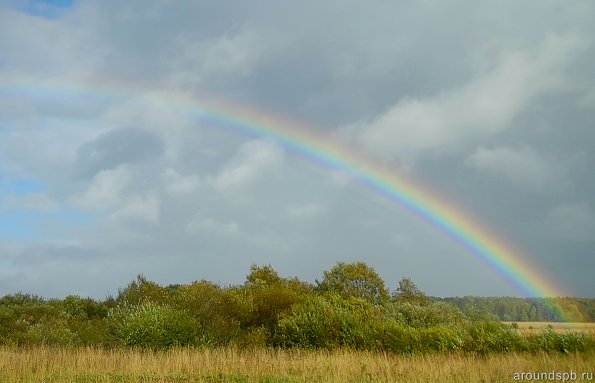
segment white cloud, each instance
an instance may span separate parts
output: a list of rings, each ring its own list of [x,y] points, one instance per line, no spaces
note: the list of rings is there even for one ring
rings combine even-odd
[[[423,151],[445,148],[460,142],[488,135],[510,128],[515,117],[524,110],[535,97],[560,85],[560,81],[564,64],[584,46],[578,39],[572,36],[561,37],[551,36],[545,39],[537,51],[532,53],[519,51],[509,52],[503,55],[494,67],[465,85],[424,99],[404,98],[386,111],[369,122],[363,122],[344,128],[346,135],[353,137],[371,151],[387,158],[398,158],[412,161]]]
[[[201,180],[199,176],[193,175],[185,176],[181,175],[173,169],[169,168],[162,175],[163,182],[165,183],[165,187],[168,193],[173,196],[191,194],[199,190],[202,184]]]
[[[502,176],[515,184],[534,190],[541,190],[546,187],[549,189],[557,186],[552,184],[556,174],[556,167],[551,164],[542,156],[533,149],[526,146],[517,148],[505,147],[501,147],[490,149],[480,147],[464,161],[466,165],[477,169]]]
[[[578,202],[559,205],[549,211],[547,221],[550,231],[555,237],[573,241],[595,241],[595,212],[590,204],[585,202]]]
[[[224,166],[222,171],[210,180],[216,190],[224,191],[243,187],[252,183],[263,177],[270,176],[272,172],[279,169],[284,160],[284,152],[280,146],[269,140],[256,140],[244,143],[238,151],[237,155],[233,158]]]
[[[111,217],[117,220],[125,219],[126,220],[140,220],[155,224],[159,223],[160,207],[160,201],[158,197],[154,195],[148,195],[146,196],[135,196],[123,207],[113,213]]]
[[[197,39],[192,36],[178,35],[171,49],[174,53],[164,58],[170,68],[167,81],[171,84],[185,88],[199,83],[205,78],[210,78],[216,76],[243,77],[248,76],[259,63],[266,49],[270,49],[272,42],[260,35],[254,28],[242,27],[237,30],[231,31],[225,34],[208,39]]]
[[[73,202],[75,206],[85,210],[98,210],[114,208],[122,203],[124,190],[128,185],[131,180],[132,176],[130,167],[126,165],[121,165],[114,169],[104,170],[97,173],[93,178],[90,184],[82,194],[73,197]]]
[[[43,241],[76,243],[76,246],[50,249],[30,243],[23,244],[28,263],[11,263],[20,277],[0,281],[0,293],[24,290],[43,294],[88,291],[101,298],[139,272],[168,284],[204,278],[236,284],[252,262],[270,262],[289,273],[312,280],[329,264],[365,255],[380,268],[398,271],[385,276],[398,279],[401,269],[416,270],[429,283],[427,289],[446,294],[453,283],[465,294],[505,291],[500,282],[486,282],[490,269],[468,282],[462,272],[445,277],[432,265],[446,260],[465,266],[469,256],[457,247],[445,251],[464,258],[455,262],[441,250],[446,246],[435,233],[400,210],[372,199],[346,171],[316,169],[313,164],[285,157],[284,149],[267,140],[245,142],[247,138],[200,117],[201,99],[214,106],[218,98],[231,107],[222,111],[242,120],[234,105],[251,105],[329,130],[354,123],[346,129],[353,144],[432,185],[438,196],[444,189],[457,194],[460,201],[473,201],[473,216],[489,217],[500,205],[490,203],[501,197],[502,206],[512,197],[522,208],[495,214],[523,242],[518,245],[571,276],[567,283],[584,285],[581,292],[588,295],[594,291],[589,273],[593,260],[583,255],[592,252],[592,242],[568,246],[568,256],[583,256],[584,264],[556,263],[557,252],[567,243],[559,238],[589,238],[594,202],[588,193],[593,187],[592,112],[593,49],[583,49],[581,38],[593,42],[592,4],[574,1],[562,7],[551,2],[349,2],[225,3],[170,0],[77,2],[58,18],[49,20],[0,8],[0,174],[39,180],[44,192],[17,197],[10,204],[19,208],[60,212],[44,222],[23,222],[23,230],[43,228]],[[140,135],[116,135],[117,140],[98,140],[100,134],[131,129],[149,134],[156,146],[146,145]],[[566,188],[546,195],[519,193],[509,183],[533,190],[550,184],[565,184]],[[544,211],[544,201],[562,197],[566,201],[585,201]],[[477,169],[487,182],[476,185],[474,172],[460,170],[458,159],[467,157],[468,170]],[[525,223],[550,219],[558,232]]]
[[[36,17],[25,13],[9,10],[4,7],[0,7],[0,51],[11,53],[2,55],[2,63],[23,71],[41,72],[47,74],[55,75],[68,73],[70,75],[87,71],[100,66],[104,58],[109,52],[96,41],[92,45],[86,30],[82,30],[76,26]]]

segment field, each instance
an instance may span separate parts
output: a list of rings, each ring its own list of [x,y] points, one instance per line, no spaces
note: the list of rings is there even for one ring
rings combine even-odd
[[[520,330],[524,333],[537,333],[549,328],[553,329],[556,333],[579,332],[595,332],[595,323],[577,322],[502,322],[508,325],[515,323],[519,330]]]
[[[289,351],[273,350],[239,351],[231,349],[208,350],[180,349],[158,352],[152,352],[124,349],[109,350],[90,348],[58,348],[38,347],[26,349],[5,348],[0,349],[0,381],[8,383],[17,382],[267,382],[495,382],[515,382],[514,374],[524,372],[576,372],[580,381],[581,373],[592,374],[595,370],[595,354],[562,355],[558,354],[505,354],[482,357],[462,354],[433,354],[422,356],[401,356],[379,353],[344,351]]]

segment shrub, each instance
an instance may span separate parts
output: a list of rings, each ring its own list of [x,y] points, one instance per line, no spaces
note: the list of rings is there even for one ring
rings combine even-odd
[[[162,287],[156,283],[148,280],[142,275],[138,275],[135,280],[129,283],[124,289],[120,289],[118,294],[117,301],[120,302],[126,302],[132,305],[137,305],[143,302],[149,301],[161,304],[162,303],[166,303],[169,296],[169,293],[167,289]]]
[[[424,306],[418,304],[407,302],[398,301],[386,303],[383,307],[384,313],[387,319],[391,319],[404,326],[408,326],[420,328],[442,325],[446,326],[459,325],[465,323],[465,318],[462,312],[457,308],[449,304],[440,302],[434,303]]]
[[[332,349],[339,347],[346,347],[358,349],[372,349],[380,346],[379,337],[381,327],[382,313],[379,307],[372,304],[365,300],[357,298],[344,299],[336,295],[314,297],[293,307],[291,315],[280,320],[277,327],[274,340],[274,344],[285,347],[322,348]]]
[[[387,351],[398,353],[409,354],[418,353],[422,350],[420,330],[416,328],[403,326],[393,319],[389,319],[382,322],[380,331],[378,335],[379,337],[381,348]]]
[[[197,325],[186,311],[177,310],[167,305],[159,305],[149,301],[137,305],[123,304],[111,310],[108,315],[108,321],[111,333],[117,343],[128,346],[135,346],[143,348],[159,349],[174,346],[184,346],[197,344]]]
[[[345,298],[361,298],[375,303],[379,303],[388,300],[389,296],[388,291],[383,280],[375,271],[372,267],[362,262],[347,263],[339,262],[329,271],[324,271],[322,281],[317,281],[317,287],[320,292],[328,292],[338,294]]]
[[[523,351],[527,349],[527,343],[524,337],[510,328],[498,322],[492,321],[483,321],[481,322],[476,321],[469,322],[466,328],[467,334],[464,350],[480,354],[486,354],[494,352]]]
[[[420,330],[420,342],[423,346],[422,351],[453,352],[461,350],[464,344],[464,334],[459,330],[453,327],[437,326],[436,326]]]
[[[595,335],[584,333],[573,333],[573,332],[562,334],[557,333],[552,329],[547,329],[540,333],[529,338],[528,343],[528,350],[535,352],[551,352],[572,353],[590,351],[595,350]]]

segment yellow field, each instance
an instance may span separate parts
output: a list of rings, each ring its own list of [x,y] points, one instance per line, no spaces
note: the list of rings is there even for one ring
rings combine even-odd
[[[512,323],[516,323],[519,329],[526,333],[530,333],[537,332],[550,328],[560,333],[576,331],[577,332],[595,332],[595,323],[581,322],[502,322],[508,325],[512,325]]]
[[[553,355],[509,354],[480,357],[468,355],[451,355],[401,356],[364,352],[338,351],[333,352],[262,350],[255,351],[179,349],[161,352],[147,352],[128,350],[107,350],[88,348],[59,349],[38,347],[29,349],[0,348],[0,381],[8,383],[17,382],[267,382],[487,382],[513,382],[515,372],[560,372],[593,373],[595,369],[595,354],[567,355]]]

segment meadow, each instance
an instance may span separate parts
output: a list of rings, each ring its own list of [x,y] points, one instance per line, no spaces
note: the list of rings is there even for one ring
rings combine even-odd
[[[517,329],[524,334],[536,334],[545,330],[551,330],[559,334],[574,332],[595,333],[595,323],[587,322],[501,322]]]
[[[49,300],[21,293],[0,297],[0,382],[392,382],[514,382],[515,373],[537,372],[550,373],[592,373],[595,365],[595,323],[518,322],[504,323],[491,313],[475,305],[462,309],[446,302],[431,300],[408,278],[402,280],[392,294],[372,268],[362,263],[346,264],[339,263],[314,286],[294,278],[281,278],[270,266],[252,267],[243,286],[220,286],[207,281],[198,281],[188,285],[162,286],[141,276],[119,291],[118,296],[101,301],[75,296]],[[546,315],[556,315],[556,306],[539,306]]]
[[[514,382],[515,373],[528,372],[576,372],[579,378],[582,373],[592,374],[595,370],[595,353],[587,353],[566,355],[545,353],[533,354],[522,353],[492,354],[484,356],[469,354],[431,354],[406,356],[386,353],[347,350],[317,351],[267,349],[241,350],[231,348],[213,349],[174,348],[169,350],[155,351],[132,349],[68,348],[43,347],[20,348],[5,347],[0,349],[0,381],[8,383],[23,382],[238,382],[447,382]]]

